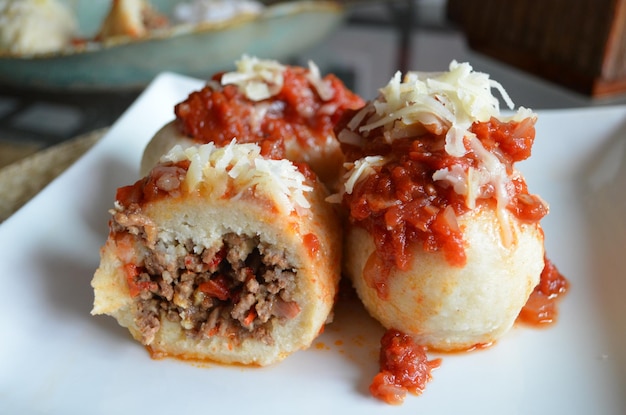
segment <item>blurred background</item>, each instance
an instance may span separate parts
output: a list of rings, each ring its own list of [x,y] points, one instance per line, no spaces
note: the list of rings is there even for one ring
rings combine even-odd
[[[316,11],[315,6],[303,13],[278,12],[266,23],[253,21],[215,31],[193,44],[196,63],[187,63],[183,43],[169,44],[162,38],[140,43],[137,50],[127,44],[112,45],[103,51],[87,51],[79,56],[65,56],[46,59],[0,55],[0,167],[52,146],[109,126],[126,110],[151,79],[152,72],[171,71],[208,79],[215,71],[233,69],[233,56],[249,53],[265,58],[275,58],[287,63],[306,65],[308,60],[316,61],[323,73],[334,72],[351,88],[366,98],[372,98],[397,70],[441,71],[447,69],[451,60],[470,62],[475,70],[486,72],[503,85],[516,104],[534,109],[567,108],[624,103],[624,99],[626,2],[621,0],[431,0],[361,1],[336,1],[337,9]],[[84,19],[101,20],[110,5],[106,0],[88,1],[66,0]],[[155,6],[170,7],[173,2],[154,2]],[[266,1],[267,8],[286,2]],[[131,62],[138,57],[143,60],[141,67]],[[193,33],[184,35],[186,39],[201,36]],[[94,36],[92,26],[84,36]],[[150,55],[140,56],[151,47]],[[82,61],[87,54],[91,62]]]

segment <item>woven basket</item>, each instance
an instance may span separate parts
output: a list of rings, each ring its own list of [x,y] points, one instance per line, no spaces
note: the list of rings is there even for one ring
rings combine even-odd
[[[470,47],[482,53],[549,80],[588,95],[596,97],[618,94],[626,92],[626,0],[447,0],[447,17],[464,32]]]
[[[62,143],[31,155],[5,167],[0,168],[0,223],[10,216],[27,202],[72,164],[97,142],[105,133],[108,129],[101,129]]]

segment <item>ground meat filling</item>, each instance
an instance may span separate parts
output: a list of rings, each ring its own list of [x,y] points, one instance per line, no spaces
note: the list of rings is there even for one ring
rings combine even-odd
[[[188,336],[199,339],[216,335],[227,337],[236,343],[251,337],[270,345],[274,342],[271,333],[272,320],[282,323],[297,316],[300,309],[294,298],[296,270],[288,263],[283,252],[258,240],[260,238],[228,233],[219,245],[207,248],[194,245],[192,241],[170,244],[160,241],[146,253],[142,266],[136,266],[127,279],[131,290],[131,295],[135,294],[135,320],[141,332],[143,344],[150,344],[160,328],[160,319],[162,315],[172,322],[179,322]]]

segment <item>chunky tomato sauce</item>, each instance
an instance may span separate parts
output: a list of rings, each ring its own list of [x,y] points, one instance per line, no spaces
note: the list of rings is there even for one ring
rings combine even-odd
[[[264,156],[278,159],[285,158],[285,137],[294,137],[304,149],[314,148],[325,143],[327,137],[333,136],[333,127],[346,110],[360,108],[365,104],[362,99],[347,89],[336,76],[329,74],[323,80],[330,85],[334,94],[332,98],[326,101],[321,98],[314,87],[307,78],[308,70],[300,67],[287,67],[283,73],[284,83],[279,93],[267,99],[257,102],[250,100],[234,85],[226,85],[219,89],[208,86],[189,95],[187,99],[176,106],[175,111],[179,127],[183,133],[201,143],[215,142],[218,146],[227,144],[235,137],[239,143],[255,142],[260,145]],[[222,74],[216,74],[212,80],[220,82]]]
[[[540,281],[531,294],[530,297],[518,316],[518,321],[530,325],[539,326],[554,323],[557,317],[557,303],[568,290],[569,284],[566,278],[560,273],[555,265],[545,257],[545,265],[540,277]]]
[[[396,330],[391,329],[386,332],[381,340],[381,347],[379,360],[380,371],[374,378],[369,390],[373,396],[390,404],[402,404],[407,392],[417,395],[421,394],[431,379],[431,371],[440,366],[442,359],[428,360],[425,347],[415,343],[411,337]]]
[[[161,164],[156,166],[146,177],[139,180],[132,185],[125,186],[117,189],[116,195],[116,199],[122,206],[127,207],[133,204],[141,205],[148,202],[167,196],[175,196],[179,194],[180,187],[185,178],[190,162],[188,161],[184,161],[174,164]]]
[[[383,155],[388,161],[385,165],[374,168],[374,172],[356,183],[351,194],[344,194],[344,203],[348,207],[351,221],[365,228],[374,237],[383,270],[395,267],[404,271],[410,262],[411,245],[419,245],[428,252],[442,251],[450,265],[463,266],[466,261],[462,231],[458,226],[455,218],[468,211],[464,196],[459,194],[446,182],[432,181],[435,171],[460,163],[464,170],[479,167],[479,160],[471,151],[463,158],[452,157],[443,149],[445,137],[428,134],[423,136],[398,139],[389,144],[375,131],[373,137],[361,148],[344,144],[348,159],[355,160],[370,155]],[[475,123],[471,128],[485,148],[495,154],[511,174],[513,163],[529,157],[535,134],[533,120],[505,123],[492,119],[484,123]],[[537,223],[548,211],[540,198],[529,194],[523,178],[519,177],[514,179],[508,189],[511,202],[507,207],[520,221]],[[494,189],[486,188],[482,199],[478,199],[477,204],[495,203]]]
[[[130,185],[118,188],[116,194],[116,199],[123,207],[127,208],[132,204],[139,206],[166,197],[178,197],[181,193],[181,186],[185,179],[190,164],[190,160],[185,160],[175,163],[164,163],[156,165],[148,174],[147,176]],[[315,174],[309,166],[305,163],[294,163],[299,172],[309,181],[315,180]],[[257,203],[267,202],[267,210],[276,211],[276,205],[260,197],[255,196]],[[233,196],[228,192],[232,189],[226,189],[226,193],[222,196],[227,197]]]

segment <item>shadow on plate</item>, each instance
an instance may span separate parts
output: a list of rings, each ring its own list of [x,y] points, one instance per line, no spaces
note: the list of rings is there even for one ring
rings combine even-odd
[[[341,283],[339,297],[335,308],[333,322],[325,327],[325,331],[321,338],[331,350],[336,351],[357,368],[357,376],[354,380],[354,388],[358,394],[373,399],[370,394],[369,387],[374,377],[378,373],[379,365],[380,340],[384,333],[384,328],[368,314],[350,283],[344,279]]]
[[[76,257],[68,257],[47,247],[39,251],[43,253],[38,260],[38,264],[41,264],[42,270],[37,274],[42,276],[42,283],[49,306],[44,308],[51,309],[63,316],[67,315],[66,321],[70,322],[83,319],[91,326],[106,332],[108,336],[114,337],[121,341],[131,341],[131,337],[125,329],[118,325],[116,321],[110,318],[104,318],[97,316],[91,316],[90,312],[92,308],[93,294],[90,283],[95,268],[93,263],[88,257],[78,262]]]
[[[74,216],[68,218],[79,222],[68,227],[68,233],[60,236],[76,239],[74,243],[83,245],[76,249],[76,253],[56,248],[52,243],[37,249],[40,254],[37,263],[41,270],[37,275],[41,275],[42,283],[46,289],[45,293],[52,309],[68,315],[68,322],[76,318],[85,319],[88,323],[117,337],[127,340],[131,338],[126,329],[120,327],[114,319],[90,315],[94,297],[90,282],[99,263],[99,250],[106,240],[108,233],[109,209],[113,207],[116,188],[128,178],[136,176],[135,170],[117,160],[104,159],[90,171],[100,177],[90,177],[89,181],[96,184],[93,189],[85,195],[86,199]],[[63,230],[63,224],[59,223],[58,228]],[[77,234],[71,229],[78,228]],[[90,251],[89,255],[85,255],[86,250]],[[89,197],[90,193],[96,197]]]
[[[581,195],[579,200],[583,201],[587,220],[584,225],[586,229],[588,252],[590,253],[594,295],[604,323],[604,328],[609,337],[611,348],[606,357],[617,367],[622,385],[626,385],[626,303],[623,298],[626,291],[626,122],[624,122],[596,153],[590,157],[589,162],[581,169],[580,186]]]

